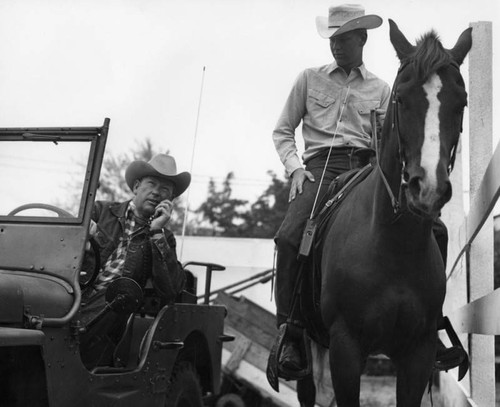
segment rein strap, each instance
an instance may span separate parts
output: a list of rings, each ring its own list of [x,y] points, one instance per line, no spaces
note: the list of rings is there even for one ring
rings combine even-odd
[[[386,177],[380,165],[378,139],[376,117],[376,110],[372,109],[370,112],[370,117],[372,129],[372,138],[375,149],[377,165],[376,166],[378,169],[387,191],[389,195],[394,212],[396,214],[400,211],[400,203],[398,199],[396,199],[395,195],[390,187]],[[391,103],[397,103],[394,99]]]

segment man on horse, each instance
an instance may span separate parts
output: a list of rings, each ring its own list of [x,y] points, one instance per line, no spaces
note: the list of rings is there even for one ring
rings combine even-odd
[[[289,208],[275,239],[277,250],[276,285],[277,324],[283,336],[279,339],[278,356],[278,369],[282,376],[289,379],[300,378],[306,364],[304,353],[301,349],[303,325],[299,307],[294,305],[294,292],[301,265],[300,253],[301,239],[309,217],[326,192],[330,183],[339,175],[364,164],[374,130],[370,120],[370,111],[376,110],[379,124],[383,121],[390,97],[390,86],[367,70],[363,62],[363,49],[367,40],[367,30],[379,27],[383,19],[376,15],[365,15],[365,9],[360,5],[346,4],[329,8],[329,17],[316,17],[316,26],[321,37],[329,40],[334,62],[320,67],[307,69],[298,75],[273,133],[273,140],[280,158],[292,180],[289,198]],[[295,136],[295,130],[301,122],[305,149],[302,157],[305,168],[298,157]],[[439,245],[445,253],[447,240]]]

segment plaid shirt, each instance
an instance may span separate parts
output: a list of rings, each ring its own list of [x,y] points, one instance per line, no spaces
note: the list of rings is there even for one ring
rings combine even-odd
[[[99,291],[108,286],[110,282],[122,275],[129,242],[130,240],[130,236],[135,228],[135,220],[134,216],[135,204],[131,200],[126,211],[125,222],[125,228],[119,244],[113,253],[109,257],[100,274],[95,285],[95,290]]]

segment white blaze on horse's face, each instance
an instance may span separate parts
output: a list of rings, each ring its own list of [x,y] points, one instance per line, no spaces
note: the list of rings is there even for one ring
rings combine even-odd
[[[424,139],[421,152],[421,166],[425,171],[425,176],[421,181],[420,199],[424,201],[433,199],[438,187],[438,178],[437,174],[440,157],[440,120],[439,122],[440,102],[438,96],[442,88],[442,83],[440,78],[435,72],[423,86],[424,91],[426,95],[429,106],[425,117],[424,134]]]

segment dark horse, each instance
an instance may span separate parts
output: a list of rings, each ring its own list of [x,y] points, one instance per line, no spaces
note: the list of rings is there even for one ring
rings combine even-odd
[[[449,176],[461,130],[463,111],[467,102],[465,87],[459,68],[472,45],[471,29],[465,30],[452,50],[445,50],[434,32],[427,33],[413,47],[393,21],[389,19],[391,40],[401,64],[393,86],[391,100],[383,126],[376,168],[344,198],[343,203],[328,222],[321,247],[321,318],[328,335],[330,370],[338,407],[360,405],[360,377],[369,354],[381,353],[390,357],[397,371],[397,406],[418,407],[432,372],[436,353],[438,323],[446,290],[444,263],[432,231],[433,223],[452,194]],[[299,398],[303,407],[311,405],[304,393],[307,386],[299,384]]]

